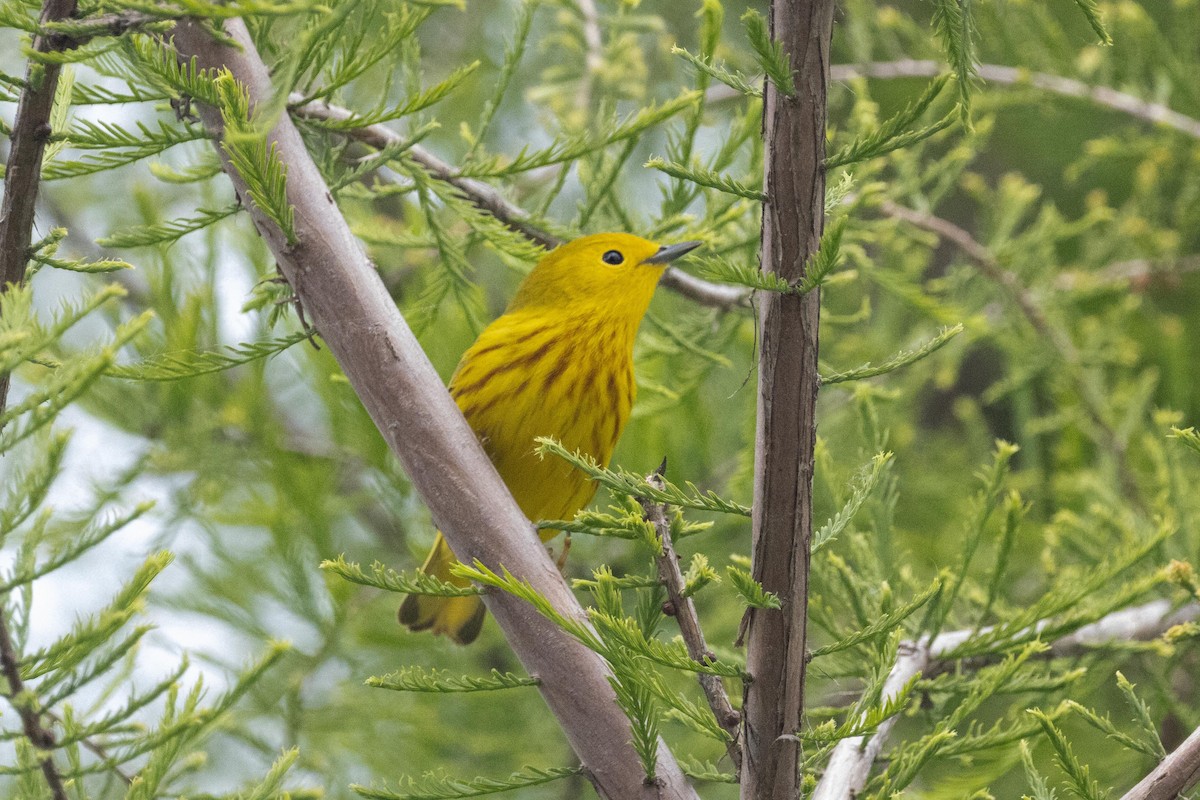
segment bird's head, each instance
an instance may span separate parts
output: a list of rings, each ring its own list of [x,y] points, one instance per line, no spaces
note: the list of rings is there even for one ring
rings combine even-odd
[[[568,311],[577,310],[581,313],[601,309],[641,317],[649,303],[659,279],[670,262],[699,246],[695,241],[665,247],[628,233],[602,233],[583,237],[562,245],[545,255],[522,283],[508,310],[513,311],[535,307],[548,307]]]

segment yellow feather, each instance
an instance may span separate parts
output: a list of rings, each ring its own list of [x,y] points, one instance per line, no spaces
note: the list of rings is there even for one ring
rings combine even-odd
[[[633,235],[613,233],[585,237],[564,245],[547,254],[523,282],[505,314],[488,326],[463,356],[450,383],[450,391],[524,514],[530,519],[570,519],[590,501],[596,486],[583,474],[558,459],[541,459],[533,453],[537,436],[556,437],[567,449],[584,451],[607,466],[637,394],[633,368],[634,339],[668,260],[693,248],[695,242],[666,249]],[[451,598],[412,595],[400,608],[400,621],[414,630],[433,630],[464,644],[475,639],[483,619],[483,605],[477,597]],[[422,571],[463,585],[448,573],[454,559],[440,534]]]

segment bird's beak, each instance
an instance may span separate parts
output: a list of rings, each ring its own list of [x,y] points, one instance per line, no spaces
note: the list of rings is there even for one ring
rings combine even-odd
[[[699,241],[689,241],[678,244],[663,246],[653,255],[646,259],[641,263],[648,264],[666,264],[690,252],[700,246],[703,243]]]

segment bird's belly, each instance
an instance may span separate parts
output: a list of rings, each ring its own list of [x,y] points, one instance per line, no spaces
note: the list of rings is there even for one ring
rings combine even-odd
[[[598,370],[589,375],[564,376],[554,381],[543,375],[513,376],[496,390],[496,400],[485,406],[467,406],[463,411],[523,512],[532,520],[569,519],[590,501],[597,487],[586,475],[555,455],[540,457],[534,452],[538,436],[557,439],[567,450],[585,453],[606,467],[632,405],[631,388],[622,389],[621,380],[631,379],[631,369],[626,373],[619,369]]]

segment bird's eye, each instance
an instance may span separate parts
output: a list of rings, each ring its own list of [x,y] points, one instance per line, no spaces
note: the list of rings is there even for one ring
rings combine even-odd
[[[623,254],[615,250],[609,250],[603,254],[602,259],[606,264],[613,265],[618,265],[624,262],[624,258]]]

